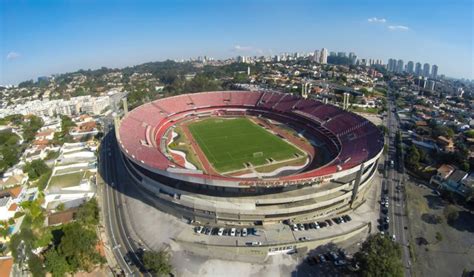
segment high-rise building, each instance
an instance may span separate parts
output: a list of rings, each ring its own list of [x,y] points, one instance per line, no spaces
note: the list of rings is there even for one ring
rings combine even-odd
[[[321,52],[320,61],[321,64],[327,64],[328,52],[328,51],[326,48],[322,48]]]
[[[433,80],[428,80],[427,85],[427,89],[431,91],[434,91],[436,82]]]
[[[427,63],[426,62],[423,66],[423,76],[425,77],[429,77],[430,75],[430,65]]]
[[[352,65],[355,65],[357,60],[357,57],[355,53],[354,52],[350,52],[349,54],[349,58],[351,62]]]
[[[313,61],[319,63],[320,61],[320,52],[319,50],[315,50],[314,52]]]
[[[335,51],[331,51],[329,54],[329,56],[334,57],[332,56],[337,56],[337,53]]]
[[[346,57],[346,53],[344,52],[338,52],[337,55],[339,57]]]
[[[395,72],[396,70],[397,61],[394,59],[389,59],[388,62],[387,66],[387,70],[391,72]]]
[[[422,67],[421,63],[417,62],[415,66],[415,73],[418,77],[419,76],[422,74]]]
[[[407,64],[407,65],[406,69],[407,73],[412,74],[414,73],[414,63],[413,61],[409,61]]]
[[[402,73],[403,71],[403,67],[404,63],[403,60],[399,59],[397,62],[396,68],[396,72],[398,73]]]
[[[431,77],[435,79],[436,79],[438,74],[438,66],[436,65],[432,65],[431,70]]]
[[[242,63],[247,63],[249,61],[249,57],[243,56],[238,56],[237,58],[237,62]]]

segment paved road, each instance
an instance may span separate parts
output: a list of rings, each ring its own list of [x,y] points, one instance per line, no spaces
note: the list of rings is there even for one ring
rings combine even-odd
[[[103,178],[106,183],[103,189],[104,207],[104,213],[107,233],[114,254],[119,265],[127,276],[141,276],[140,269],[143,271],[143,266],[137,255],[135,254],[140,246],[136,242],[132,240],[124,218],[124,204],[122,201],[121,193],[117,190],[125,185],[122,178],[119,177],[120,170],[117,170],[117,160],[120,159],[118,149],[112,132],[103,138],[100,154],[100,167]],[[127,254],[133,263],[128,264],[125,259]],[[145,273],[146,276],[152,276],[148,273]]]
[[[405,276],[411,276],[411,263],[408,245],[408,226],[407,215],[405,211],[406,201],[406,196],[404,187],[405,179],[404,173],[403,157],[397,153],[396,149],[395,140],[396,134],[399,130],[399,122],[395,112],[393,112],[395,105],[394,101],[391,100],[391,93],[389,90],[388,97],[388,109],[386,121],[386,125],[388,128],[388,138],[387,143],[389,147],[389,151],[386,155],[387,166],[388,168],[385,183],[389,191],[389,195],[390,203],[389,207],[390,221],[390,234],[395,236],[396,241],[402,245],[402,258],[405,269]],[[390,165],[390,161],[394,162],[393,166]]]

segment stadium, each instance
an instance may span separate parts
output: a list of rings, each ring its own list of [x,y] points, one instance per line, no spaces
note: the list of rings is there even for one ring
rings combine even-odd
[[[383,135],[378,127],[362,117],[332,105],[290,94],[267,91],[216,91],[180,95],[156,100],[138,107],[128,113],[126,106],[123,118],[116,121],[116,137],[123,155],[125,165],[137,187],[152,197],[156,207],[177,217],[209,224],[251,225],[289,221],[298,222],[329,217],[335,214],[349,211],[364,202],[365,193],[369,187],[383,149]]]

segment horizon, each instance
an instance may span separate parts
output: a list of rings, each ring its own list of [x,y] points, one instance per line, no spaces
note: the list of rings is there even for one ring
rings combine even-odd
[[[389,58],[402,59],[405,64],[409,61],[439,65],[439,74],[455,78],[474,79],[473,66],[474,62],[472,11],[473,3],[468,1],[438,4],[426,1],[414,3],[407,1],[391,1],[381,5],[372,0],[354,3],[319,1],[315,3],[300,0],[295,3],[262,1],[257,2],[225,3],[213,1],[160,3],[146,1],[132,2],[103,2],[99,3],[58,1],[53,3],[13,2],[2,0],[2,22],[0,28],[2,32],[0,78],[0,85],[16,84],[39,77],[104,67],[111,68],[121,68],[149,62],[186,59],[206,56],[221,59],[233,58],[237,56],[265,56],[291,52],[307,53],[324,47],[331,51],[355,52],[359,58],[381,59],[385,64]]]

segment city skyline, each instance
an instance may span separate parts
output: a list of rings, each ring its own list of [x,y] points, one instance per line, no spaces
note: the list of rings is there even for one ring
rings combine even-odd
[[[1,1],[2,30],[0,84],[13,84],[40,76],[76,71],[80,69],[133,66],[140,63],[170,59],[183,59],[200,56],[210,56],[220,59],[238,56],[273,55],[285,52],[312,52],[323,47],[331,51],[355,52],[360,57],[387,60],[393,57],[407,61],[419,61],[440,66],[440,73],[450,77],[473,79],[472,16],[472,3],[460,1],[447,5],[435,5],[431,2],[390,2],[382,6],[368,0],[362,4],[299,1],[295,3],[275,2],[262,2],[228,3],[224,9],[213,1],[171,4],[144,2],[132,5],[124,2],[112,5],[108,2],[91,5],[60,2],[45,4]],[[432,16],[420,18],[419,13],[428,9]],[[308,30],[312,30],[313,35],[308,35]]]

